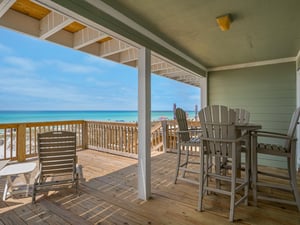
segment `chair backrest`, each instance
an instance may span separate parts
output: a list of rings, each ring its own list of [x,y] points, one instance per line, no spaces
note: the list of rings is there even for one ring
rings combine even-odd
[[[238,124],[245,124],[249,123],[250,117],[250,113],[244,109],[240,108],[237,108],[233,110],[236,112],[236,119],[235,123]]]
[[[76,160],[77,162],[76,153],[76,133],[72,132],[64,131],[55,131],[51,132],[42,133],[38,134],[38,152],[40,167],[41,177],[42,179],[47,176],[54,176],[71,175],[73,180],[75,179],[76,169]]]
[[[298,107],[294,112],[291,119],[289,127],[287,134],[287,136],[292,137],[296,136],[295,135],[297,125],[299,121],[300,113],[300,107]],[[285,148],[289,149],[290,145],[290,141],[288,139],[285,144]]]
[[[236,114],[234,110],[225,106],[213,105],[202,109],[199,113],[199,118],[202,130],[202,138],[203,142],[207,147],[207,152],[213,155],[231,157],[232,153],[232,143],[229,141],[236,139],[237,134],[235,128]]]
[[[180,141],[189,141],[190,139],[190,137],[189,132],[184,132],[187,131],[188,131],[188,126],[187,122],[186,113],[183,109],[179,108],[177,108],[176,111],[176,118],[178,125],[179,131],[180,131],[179,135]]]

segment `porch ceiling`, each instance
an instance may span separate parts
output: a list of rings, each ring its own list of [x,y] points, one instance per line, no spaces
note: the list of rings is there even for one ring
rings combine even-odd
[[[280,0],[265,1],[257,0],[246,1],[234,0],[227,1],[219,0],[189,0],[185,1],[179,0],[142,1],[138,0],[128,0],[124,1],[120,0],[102,0],[107,4],[113,7],[141,25],[159,36],[174,46],[201,63],[208,68],[229,65],[284,58],[296,56],[300,48],[300,0],[288,0],[284,1]],[[233,18],[233,22],[229,31],[222,32],[217,25],[215,17],[231,12]]]

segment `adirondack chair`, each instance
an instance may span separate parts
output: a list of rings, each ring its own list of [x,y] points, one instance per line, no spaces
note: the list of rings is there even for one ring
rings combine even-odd
[[[238,162],[237,158],[240,154],[243,138],[235,128],[236,118],[236,114],[234,110],[225,106],[213,105],[214,106],[209,106],[203,109],[199,112],[199,117],[202,130],[200,160],[200,178],[199,191],[198,210],[203,211],[203,198],[205,193],[209,192],[213,192],[230,196],[230,208],[229,219],[232,223],[234,216],[235,207],[243,201],[247,206],[248,202],[249,167],[249,156],[250,158],[249,148],[246,148],[245,155],[246,159],[245,168],[245,178],[237,177],[237,172]],[[232,163],[231,168],[231,174],[221,173],[219,163],[223,157],[230,159]],[[207,159],[212,156],[215,160],[215,169],[213,170],[208,169],[204,162],[204,153],[208,155]],[[230,184],[229,190],[226,189],[226,185],[220,185],[220,181]],[[241,191],[242,197],[236,200],[236,192]],[[216,181],[216,185],[212,185],[207,181],[212,179]]]
[[[32,202],[35,203],[36,193],[40,191],[51,190],[55,190],[58,188],[65,188],[70,185],[75,186],[77,194],[78,188],[78,175],[76,167],[76,163],[77,159],[76,154],[76,133],[72,132],[62,131],[55,131],[51,132],[42,133],[38,134],[38,150],[39,168],[39,172],[35,178],[33,189]]]
[[[236,125],[243,124],[248,124],[250,120],[250,112],[242,108],[236,108],[234,110],[236,114],[236,119],[235,123]],[[247,147],[249,148],[250,144],[250,135],[248,131],[246,130],[239,130],[240,133],[241,131],[241,136],[243,136],[243,140],[244,138],[241,148],[241,153],[243,153],[245,152]],[[242,167],[241,166],[241,162],[238,161],[242,158],[239,155],[237,158],[238,162],[238,166]]]
[[[189,164],[199,164],[199,160],[195,161],[196,160],[191,160],[190,155],[193,148],[200,148],[200,141],[199,137],[200,131],[198,130],[193,130],[189,129],[186,116],[186,112],[181,108],[177,108],[175,112],[179,130],[177,134],[177,161],[175,177],[174,183],[176,184],[177,180],[181,180],[192,183],[197,184],[199,182],[194,179],[190,179],[186,177],[186,173],[194,173],[199,174],[199,168],[189,168]],[[193,151],[193,154],[199,156],[199,152]],[[184,161],[182,163],[182,157],[185,153]],[[180,175],[180,171],[182,172]]]
[[[244,109],[240,108],[237,108],[233,110],[236,112],[236,118],[235,123],[238,124],[245,124],[249,122],[250,118],[250,113]]]
[[[300,212],[300,199],[299,192],[297,189],[296,166],[296,142],[295,133],[297,124],[299,124],[300,108],[299,106],[294,112],[290,122],[289,128],[287,134],[283,134],[271,132],[259,131],[252,132],[251,136],[251,140],[252,166],[252,170],[253,199],[255,206],[257,203],[257,199],[259,199],[287,204],[296,205]],[[259,154],[268,155],[282,157],[287,160],[287,175],[281,176],[277,174],[266,172],[266,167],[264,171],[258,170],[257,155]],[[281,190],[290,191],[293,195],[293,200],[282,199],[278,197],[280,195],[272,196],[266,194],[268,193],[258,192],[258,187],[267,187],[272,188],[277,190]],[[284,140],[284,145],[278,145],[262,143],[258,143],[257,138],[262,137],[267,141],[271,139],[276,140]],[[264,182],[263,180],[259,180],[260,176],[259,175],[274,177],[273,182],[271,183]],[[284,185],[284,180],[288,181],[288,184]]]
[[[240,108],[239,108],[234,109],[234,110],[236,114],[235,123],[236,125],[243,124],[248,124],[250,119],[250,114],[247,110]],[[247,147],[249,147],[250,141],[250,135],[249,135],[247,130],[240,130],[238,131],[242,133],[239,135],[243,136],[244,142],[242,145],[241,152],[245,152]],[[238,156],[237,159],[238,160],[242,157]],[[241,162],[238,162],[238,166],[240,163]],[[224,165],[224,162],[223,163]]]

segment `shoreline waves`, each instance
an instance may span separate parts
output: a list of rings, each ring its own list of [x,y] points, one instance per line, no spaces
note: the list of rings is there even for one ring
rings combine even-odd
[[[76,120],[92,120],[114,122],[136,122],[138,119],[138,111],[10,111],[0,111],[0,123],[14,123],[37,122],[55,121]],[[174,118],[173,111],[151,111],[151,121],[167,120],[171,120]],[[188,111],[188,116],[191,120],[195,116],[195,112]]]

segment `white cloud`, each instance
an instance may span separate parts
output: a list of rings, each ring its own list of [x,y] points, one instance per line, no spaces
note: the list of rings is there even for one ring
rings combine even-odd
[[[29,71],[34,71],[38,65],[37,63],[32,60],[28,58],[13,56],[7,56],[9,57],[4,57],[3,61],[5,62],[14,68],[24,72]]]
[[[111,88],[117,85],[116,84],[116,83],[112,81],[108,82],[109,81],[105,81],[98,79],[97,79],[93,77],[87,77],[86,80],[89,83],[94,85],[92,86],[102,87],[106,87],[106,88],[110,87]]]
[[[9,54],[13,52],[13,49],[10,48],[0,43],[0,51],[1,53],[5,53],[8,54],[9,52]]]
[[[91,55],[87,55],[85,58],[85,62],[94,64],[98,66],[105,66],[110,68],[112,67],[119,66],[119,63],[117,63],[113,61],[102,58],[95,56]]]
[[[62,71],[62,72],[75,73],[81,73],[79,74],[85,73],[83,74],[90,73],[102,73],[102,71],[100,68],[93,66],[81,64],[64,62],[56,60],[46,60],[42,62],[45,65],[50,65],[56,67]]]

